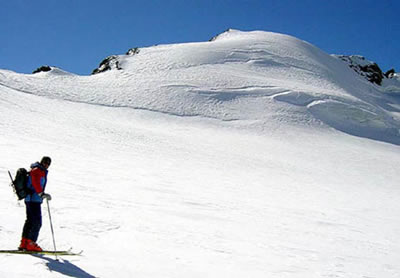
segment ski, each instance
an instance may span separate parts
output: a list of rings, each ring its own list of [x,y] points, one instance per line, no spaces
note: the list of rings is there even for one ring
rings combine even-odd
[[[77,253],[75,253],[71,251],[50,251],[46,250],[40,251],[33,251],[15,250],[0,250],[0,253],[7,254],[27,254],[31,255],[33,254],[44,255],[48,255],[67,256],[77,256],[81,255],[83,251],[81,251]]]

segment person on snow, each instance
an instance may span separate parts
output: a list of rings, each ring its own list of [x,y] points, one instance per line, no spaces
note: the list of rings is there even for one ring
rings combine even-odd
[[[23,229],[21,242],[18,250],[37,251],[42,251],[42,248],[36,243],[42,223],[41,205],[44,199],[51,200],[51,195],[44,192],[46,186],[47,180],[48,169],[51,163],[51,158],[46,156],[41,159],[40,163],[38,162],[32,164],[27,185],[31,192],[25,197],[26,213],[26,220]]]

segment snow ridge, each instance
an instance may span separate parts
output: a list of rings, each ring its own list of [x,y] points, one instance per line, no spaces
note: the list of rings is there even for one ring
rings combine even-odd
[[[0,84],[21,91],[43,96],[99,105],[133,108],[181,116],[198,116],[218,119],[226,121],[239,120],[258,121],[261,126],[275,116],[281,105],[277,101],[290,105],[292,112],[285,115],[279,121],[299,123],[309,123],[311,117],[343,132],[396,144],[400,144],[398,110],[399,100],[386,92],[396,90],[395,79],[388,85],[378,88],[369,83],[364,82],[338,58],[327,54],[309,43],[287,35],[260,31],[245,32],[230,29],[207,42],[152,46],[140,49],[136,48],[124,55],[114,55],[105,59],[94,73],[102,73],[91,76],[80,76],[67,74],[59,69],[53,68],[50,72],[33,75],[23,75],[5,71],[0,71]],[[372,63],[362,58],[356,59],[360,63],[368,64]],[[298,116],[300,107],[303,115]]]

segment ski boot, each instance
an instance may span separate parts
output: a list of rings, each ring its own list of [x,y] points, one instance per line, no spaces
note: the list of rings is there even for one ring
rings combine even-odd
[[[28,251],[32,251],[39,252],[43,251],[41,247],[35,242],[29,239],[27,239],[26,244],[26,250]]]
[[[20,245],[18,248],[18,250],[23,251],[21,250],[26,250],[27,240],[29,239],[27,239],[23,237],[22,237]]]

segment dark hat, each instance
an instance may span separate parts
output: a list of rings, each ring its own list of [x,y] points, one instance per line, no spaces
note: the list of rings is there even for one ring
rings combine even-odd
[[[46,164],[50,165],[51,163],[51,158],[47,156],[45,156],[41,159],[40,164],[44,165],[42,164]]]

